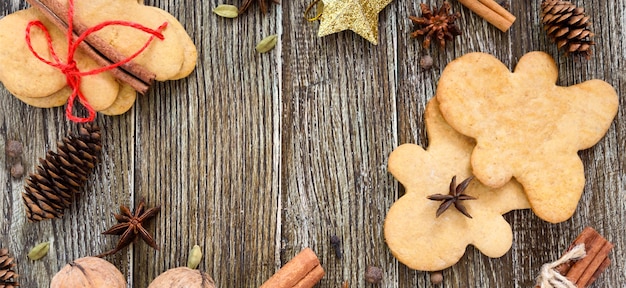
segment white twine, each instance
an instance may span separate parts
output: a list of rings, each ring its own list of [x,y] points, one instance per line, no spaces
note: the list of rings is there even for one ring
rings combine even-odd
[[[545,264],[542,266],[540,275],[537,279],[537,285],[543,288],[577,288],[577,286],[564,276],[555,270],[556,267],[569,261],[574,261],[586,257],[585,244],[578,244],[572,249],[555,262]]]

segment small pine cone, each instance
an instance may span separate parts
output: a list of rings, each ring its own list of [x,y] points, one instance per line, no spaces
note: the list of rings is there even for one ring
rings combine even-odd
[[[63,210],[71,205],[74,195],[78,194],[98,162],[101,152],[101,133],[98,125],[86,123],[79,126],[79,132],[77,136],[71,135],[57,143],[58,147],[57,152],[48,151],[45,159],[39,159],[40,163],[36,174],[32,174],[26,181],[25,191],[22,196],[25,204],[28,219],[32,222],[59,217],[63,216]]]
[[[0,288],[11,288],[19,286],[17,279],[19,275],[12,269],[17,265],[13,262],[14,258],[10,257],[8,253],[8,249],[0,249]]]
[[[548,35],[557,45],[558,49],[564,50],[566,55],[575,54],[581,55],[588,59],[591,57],[591,46],[595,44],[591,39],[594,35],[589,29],[591,23],[588,16],[584,14],[584,8],[575,5],[568,1],[556,0],[543,0],[541,5],[542,13],[541,11],[542,22]]]

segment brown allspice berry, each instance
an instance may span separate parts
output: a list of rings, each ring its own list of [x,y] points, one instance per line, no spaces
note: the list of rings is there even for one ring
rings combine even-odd
[[[196,269],[191,269],[187,267],[176,267],[168,270],[156,277],[147,288],[215,288],[214,280],[206,273]]]
[[[23,152],[23,147],[21,142],[16,140],[10,140],[6,142],[6,144],[5,151],[7,156],[11,157],[16,158],[21,156]]]
[[[429,55],[425,55],[420,58],[420,65],[423,70],[428,70],[432,68],[433,64],[433,58]]]
[[[443,275],[441,271],[430,272],[430,279],[431,283],[437,285],[442,283],[443,281]]]
[[[332,248],[333,248],[335,255],[337,258],[338,259],[342,259],[343,252],[342,249],[341,239],[336,235],[332,235],[330,239],[330,243]]]
[[[381,268],[374,266],[368,266],[365,272],[365,280],[369,283],[375,284],[379,284],[382,281],[383,277],[383,272]]]
[[[15,178],[21,178],[24,174],[24,169],[23,165],[19,162],[12,165],[11,168],[10,172],[12,177]]]
[[[60,270],[52,279],[50,284],[50,288],[105,288],[126,288],[127,284],[124,275],[111,263],[103,259],[95,257],[85,257],[73,261]]]

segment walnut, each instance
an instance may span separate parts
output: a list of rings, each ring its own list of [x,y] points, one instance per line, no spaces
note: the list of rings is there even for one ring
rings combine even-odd
[[[127,286],[125,277],[114,265],[107,261],[100,258],[92,257],[86,257],[75,260],[68,264],[53,277],[49,288],[72,288],[76,287],[87,288],[126,288]]]
[[[168,270],[156,277],[147,288],[215,288],[214,280],[207,274],[196,269],[191,269],[187,267],[176,267]]]

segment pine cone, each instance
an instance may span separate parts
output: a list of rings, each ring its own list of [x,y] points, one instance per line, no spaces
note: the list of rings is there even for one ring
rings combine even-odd
[[[62,216],[64,209],[69,207],[75,195],[79,193],[99,159],[101,152],[101,133],[98,125],[86,123],[79,126],[79,132],[77,136],[72,135],[64,138],[62,142],[58,142],[58,153],[48,151],[45,159],[39,159],[40,163],[36,174],[31,174],[26,183],[25,191],[22,196],[26,207],[27,218],[31,221],[38,221]]]
[[[18,274],[14,272],[12,268],[16,266],[16,264],[11,262],[13,262],[14,258],[10,257],[8,253],[8,249],[0,249],[0,288],[11,288],[19,286],[17,282]]]
[[[588,59],[591,55],[591,46],[595,44],[591,39],[594,35],[588,28],[590,25],[589,16],[585,15],[584,8],[576,6],[569,1],[553,0],[543,0],[541,6],[542,10],[541,15],[543,24],[548,35],[557,45],[558,49],[564,50],[566,54],[578,54],[584,56]]]

